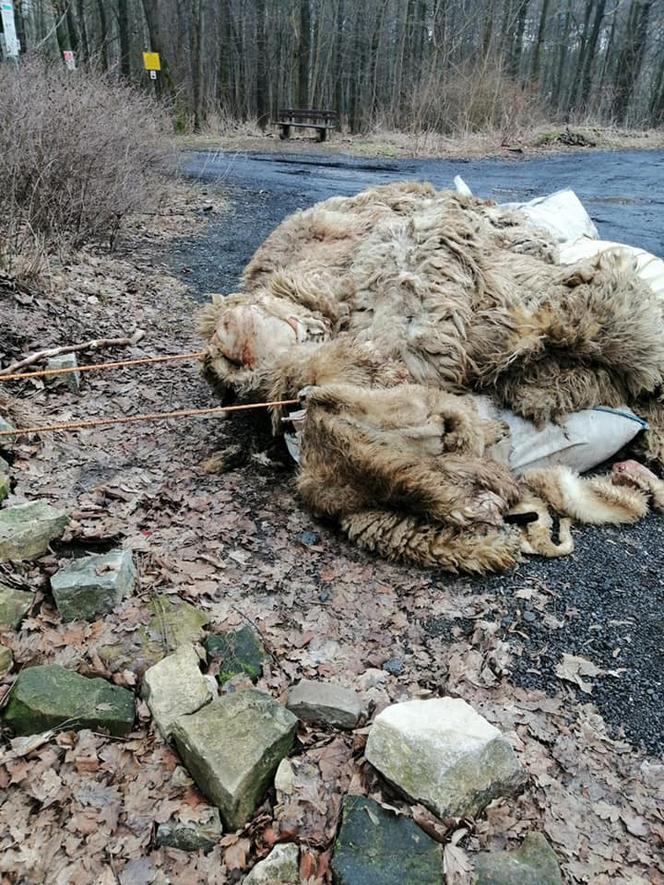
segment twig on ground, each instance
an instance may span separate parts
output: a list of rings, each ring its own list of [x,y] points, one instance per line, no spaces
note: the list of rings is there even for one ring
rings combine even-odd
[[[89,350],[98,350],[113,347],[128,347],[139,343],[145,336],[145,331],[137,328],[131,336],[115,338],[93,339],[83,343],[46,349],[36,352],[0,370],[0,375],[11,374],[23,368],[59,355]]]

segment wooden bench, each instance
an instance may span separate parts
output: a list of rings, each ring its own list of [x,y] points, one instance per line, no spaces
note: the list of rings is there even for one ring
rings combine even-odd
[[[329,131],[338,128],[338,115],[335,111],[315,109],[281,109],[278,113],[277,124],[280,128],[280,139],[285,140],[290,138],[291,128],[315,128],[317,132],[317,140],[325,143]]]

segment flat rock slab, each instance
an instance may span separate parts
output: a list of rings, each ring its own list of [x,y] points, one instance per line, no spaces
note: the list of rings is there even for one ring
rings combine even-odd
[[[132,593],[136,585],[137,575],[131,552],[119,549],[102,555],[90,555],[74,561],[62,568],[51,577],[51,587],[58,610],[64,620],[90,620],[114,610],[121,601]]]
[[[255,865],[243,881],[243,885],[300,885],[299,864],[299,849],[297,845],[292,843],[277,844],[267,857]]]
[[[17,629],[25,615],[26,615],[34,601],[34,594],[23,591],[0,584],[0,625],[11,627],[13,629]]]
[[[80,391],[81,373],[77,372],[67,372],[63,374],[58,374],[47,377],[48,383],[54,385],[61,384],[67,387],[72,392],[76,394]],[[57,355],[49,359],[46,366],[47,370],[66,369],[73,369],[79,367],[75,353]]]
[[[196,713],[178,718],[172,728],[172,734],[181,758],[199,787],[220,810],[224,825],[235,830],[249,821],[272,779],[278,765],[290,750],[297,727],[296,717],[266,694],[252,688],[227,695],[210,703]]]
[[[211,810],[205,821],[185,821],[173,820],[158,825],[156,832],[156,845],[170,847],[185,851],[202,851],[207,852],[213,849],[221,837],[222,833],[222,827],[219,812],[216,808]]]
[[[236,675],[244,673],[254,682],[263,674],[263,663],[269,659],[267,654],[259,637],[254,630],[247,626],[237,630],[221,635],[210,636],[206,639],[205,647],[211,659],[219,662],[218,681],[223,684]]]
[[[477,857],[475,864],[476,877],[474,881],[475,885],[561,885],[562,879],[557,857],[545,837],[539,833],[530,833],[525,837],[521,846],[517,851],[480,853]]]
[[[149,613],[149,620],[147,624],[129,632],[119,633],[117,642],[93,648],[112,673],[127,669],[142,678],[146,670],[183,644],[196,642],[202,639],[205,625],[209,622],[209,616],[195,607],[176,596],[160,596],[151,600],[146,607]]]
[[[213,687],[200,671],[198,655],[191,644],[181,646],[175,653],[167,656],[146,671],[143,682],[142,694],[149,707],[156,725],[162,735],[167,740],[170,736],[172,725],[178,717],[196,712],[213,698]]]
[[[116,686],[101,678],[87,678],[57,665],[40,665],[22,670],[15,683],[3,717],[5,724],[11,727],[17,735],[31,735],[66,724],[67,728],[77,730],[88,728],[96,730],[105,729],[113,736],[122,736],[132,729],[135,716],[134,695],[126,689]]]
[[[301,720],[325,724],[342,729],[351,729],[356,728],[363,713],[363,703],[359,696],[353,691],[333,682],[321,682],[310,680],[303,680],[289,691],[287,707]]]
[[[348,795],[343,800],[342,824],[336,841],[332,863],[334,882],[338,885],[438,885],[443,883],[442,859],[441,847],[418,827],[410,818],[399,816],[367,798]]]
[[[0,511],[0,561],[14,560],[19,561],[35,559],[47,552],[50,542],[62,534],[69,521],[68,514],[51,506],[44,501],[36,501],[11,507]]]
[[[495,798],[513,793],[523,785],[525,777],[512,746],[497,729],[461,699],[443,698],[411,701],[392,705],[381,712],[370,730],[365,753],[366,757],[381,774],[410,800],[422,803],[441,818],[454,817],[473,817]]]

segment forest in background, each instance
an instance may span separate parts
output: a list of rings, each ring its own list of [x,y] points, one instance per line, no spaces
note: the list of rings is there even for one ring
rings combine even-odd
[[[451,133],[513,128],[547,119],[569,122],[588,121],[634,127],[656,127],[664,124],[664,0],[15,0],[17,27],[23,50],[62,58],[63,51],[74,50],[77,64],[154,88],[143,66],[143,50],[159,51],[163,66],[156,88],[173,102],[179,129],[197,130],[248,121],[267,126],[281,106],[337,109],[351,133],[378,126],[393,130]]]

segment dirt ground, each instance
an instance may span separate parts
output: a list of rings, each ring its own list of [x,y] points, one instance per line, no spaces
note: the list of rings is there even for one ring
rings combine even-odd
[[[98,653],[105,644],[134,634],[154,596],[180,596],[208,614],[210,633],[250,622],[259,630],[273,659],[258,685],[280,700],[301,677],[337,680],[368,694],[374,711],[401,699],[444,695],[461,696],[509,736],[529,775],[523,794],[495,802],[476,821],[438,821],[419,806],[411,807],[380,782],[363,758],[365,729],[349,734],[302,727],[294,751],[299,788],[293,800],[277,807],[271,793],[245,831],[226,834],[211,854],[190,854],[154,846],[154,826],[175,814],[195,820],[207,806],[169,748],[155,736],[142,701],[136,730],[122,742],[89,732],[59,732],[32,750],[6,737],[0,762],[0,871],[6,883],[233,883],[278,840],[302,844],[301,879],[312,883],[329,881],[329,856],[343,793],[370,795],[404,811],[444,844],[447,883],[469,883],[472,855],[480,849],[514,847],[529,830],[544,831],[559,856],[567,883],[664,883],[662,798],[664,766],[655,754],[661,734],[661,692],[655,680],[660,641],[653,632],[650,670],[634,663],[633,646],[645,640],[638,621],[661,625],[661,521],[621,532],[584,533],[573,560],[525,565],[513,575],[481,581],[392,565],[363,554],[301,508],[295,495],[292,466],[261,418],[228,416],[48,435],[16,444],[10,452],[14,500],[40,497],[73,511],[69,533],[40,562],[4,570],[6,577],[37,592],[35,607],[18,632],[3,635],[17,662],[1,688],[7,691],[22,666],[53,661],[137,690],[141,674],[138,660],[113,672]],[[233,222],[238,206],[221,207],[222,195],[208,186],[135,228],[115,256],[91,251],[61,266],[54,262],[44,291],[2,294],[3,362],[46,345],[145,329],[148,335],[127,357],[180,352],[199,348],[192,317],[197,304],[171,269],[177,265],[184,280],[199,247],[210,256],[209,230],[226,226],[229,241],[258,235],[248,214],[242,229]],[[191,364],[86,375],[79,396],[35,382],[11,391],[40,420],[150,412],[215,404],[212,394]],[[61,623],[48,590],[48,577],[62,559],[121,544],[134,551],[140,573],[140,592],[111,615],[97,621]],[[240,442],[247,453],[245,465],[220,475],[209,472],[208,460],[215,451]],[[596,662],[602,675],[580,681],[568,668],[554,674],[565,651]],[[232,263],[248,246],[238,243],[234,259],[216,249],[216,261]],[[621,723],[635,707],[629,742],[621,733]],[[636,583],[645,589],[633,608],[631,589]],[[189,238],[174,244],[172,234],[189,230]],[[594,705],[607,689],[612,701]],[[632,732],[641,712],[644,728]],[[230,189],[229,203],[244,196]]]

